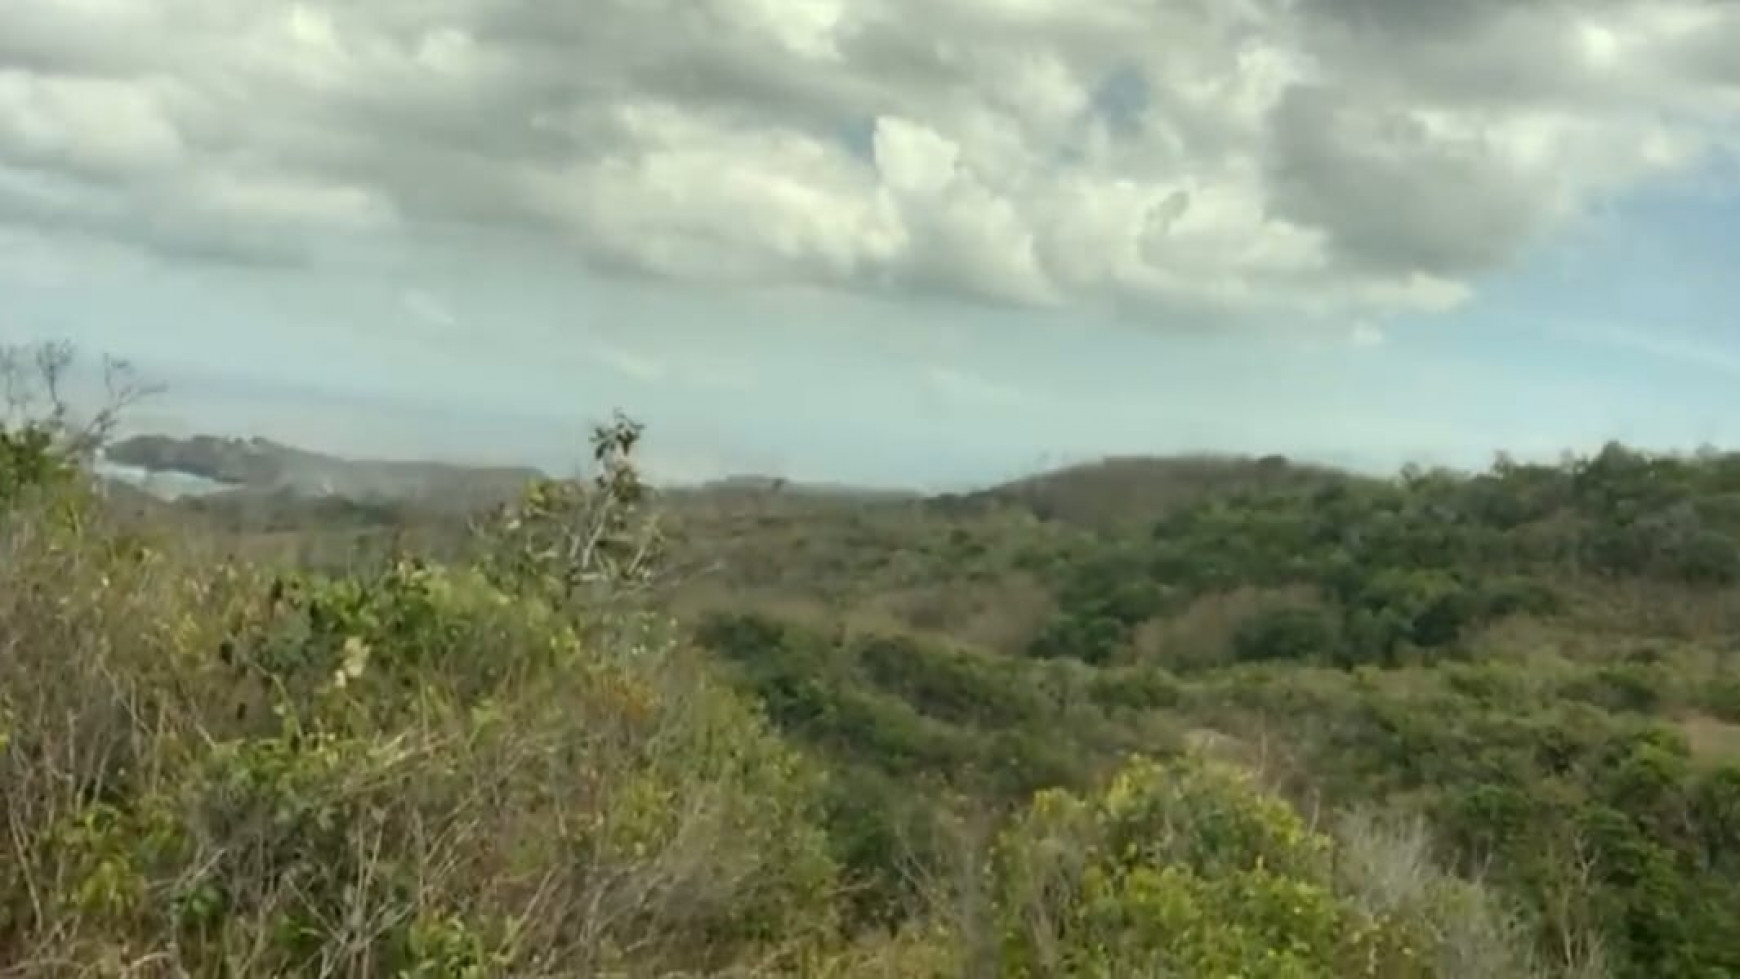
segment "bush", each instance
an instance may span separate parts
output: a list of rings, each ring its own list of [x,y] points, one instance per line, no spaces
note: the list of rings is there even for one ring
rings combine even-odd
[[[74,961],[118,974],[143,969],[198,975],[336,974],[447,975],[715,971],[751,960],[791,969],[834,934],[835,868],[821,824],[821,777],[658,629],[633,616],[601,631],[591,619],[609,606],[574,606],[541,589],[508,590],[481,571],[402,563],[367,577],[274,576],[240,565],[203,565],[171,544],[134,548],[91,500],[42,504],[76,509],[78,520],[52,521],[25,505],[0,531],[0,826],[7,826],[9,859],[0,864],[0,971],[42,975]]]
[[[1108,663],[1128,639],[1132,629],[1118,620],[1102,616],[1082,617],[1067,613],[1060,616],[1042,630],[1029,645],[1028,655],[1042,659],[1073,658],[1092,665]]]
[[[1233,638],[1233,651],[1235,659],[1242,662],[1287,661],[1303,662],[1328,660],[1335,653],[1338,642],[1337,630],[1328,615],[1318,608],[1284,607],[1261,612],[1238,627]]]
[[[72,479],[77,470],[66,458],[57,452],[55,435],[48,427],[37,425],[27,425],[10,430],[0,424],[0,514],[18,505],[26,494],[33,491],[63,485]]]
[[[1091,975],[1402,976],[1430,974],[1431,936],[1391,909],[1368,913],[1337,888],[1334,841],[1308,830],[1296,811],[1256,788],[1247,775],[1225,765],[1189,758],[1168,766],[1136,760],[1091,797],[1046,791],[1003,833],[996,844],[990,901],[1001,939],[989,953],[996,961],[991,973],[1013,976]]]

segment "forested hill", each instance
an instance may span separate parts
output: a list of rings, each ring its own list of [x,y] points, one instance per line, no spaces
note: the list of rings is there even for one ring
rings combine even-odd
[[[1197,455],[1189,456],[1120,456],[1075,465],[1019,479],[976,492],[946,495],[935,500],[936,507],[957,512],[990,509],[1003,505],[1019,506],[1045,519],[1122,532],[1140,527],[1182,505],[1207,497],[1246,491],[1298,489],[1346,481],[1357,477],[1325,466],[1295,462],[1278,455],[1251,458],[1231,456]]]

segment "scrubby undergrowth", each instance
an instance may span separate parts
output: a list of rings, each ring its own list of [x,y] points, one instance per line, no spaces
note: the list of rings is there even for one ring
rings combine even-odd
[[[585,617],[473,571],[402,564],[369,579],[286,579],[235,566],[188,567],[170,546],[129,539],[70,487],[10,510],[0,533],[0,810],[11,858],[0,864],[0,961],[23,973],[89,967],[112,973],[419,975],[565,974],[796,967],[836,931],[826,910],[837,881],[812,809],[816,775],[748,709],[649,627],[618,626],[610,646],[588,642]]]
[[[1434,870],[1419,840],[1367,822],[1337,843],[1236,769],[1198,758],[1130,762],[1098,791],[1043,790],[1013,816],[929,827],[954,842],[895,916],[868,916],[826,808],[841,796],[838,779],[787,742],[641,602],[657,547],[638,516],[628,428],[600,430],[598,482],[539,486],[494,525],[488,557],[474,566],[436,566],[405,558],[369,575],[306,576],[205,559],[171,535],[113,521],[47,428],[0,430],[0,975],[395,976],[596,975],[1013,976],[1533,976],[1504,911],[1480,889]]]

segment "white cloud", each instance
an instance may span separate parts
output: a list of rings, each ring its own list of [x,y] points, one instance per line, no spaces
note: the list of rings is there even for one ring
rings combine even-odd
[[[1017,403],[1025,399],[1019,390],[970,371],[941,364],[932,364],[923,369],[921,375],[925,383],[931,390],[950,399],[990,405]]]
[[[740,392],[753,389],[761,379],[753,364],[741,358],[705,349],[656,349],[643,342],[632,346],[599,338],[595,335],[586,341],[584,356],[622,376],[645,383],[675,382],[687,389]]]
[[[459,318],[442,299],[431,293],[420,289],[412,288],[404,291],[401,295],[401,304],[410,315],[422,323],[436,328],[441,331],[448,331],[459,325]]]
[[[1383,330],[1374,324],[1367,322],[1362,322],[1355,325],[1348,334],[1348,343],[1354,347],[1365,348],[1380,346],[1387,342],[1387,338]]]
[[[883,293],[936,293],[1011,304],[1142,303],[1173,310],[1364,318],[1457,304],[1477,273],[1502,265],[1616,190],[1687,169],[1740,133],[1740,7],[1679,0],[1602,0],[1580,5],[1402,0],[1250,0],[1157,5],[1141,0],[590,0],[375,0],[371,3],[198,0],[11,0],[0,37],[0,228],[116,242],[190,261],[325,261],[357,244],[481,224],[541,239],[607,269],[688,280],[809,285]]]

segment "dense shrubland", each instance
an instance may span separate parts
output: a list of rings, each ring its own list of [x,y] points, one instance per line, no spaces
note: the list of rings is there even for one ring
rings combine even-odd
[[[420,549],[412,526],[364,560],[303,565],[262,554],[185,509],[126,516],[83,475],[83,438],[55,411],[0,431],[0,975],[1460,976],[1740,976],[1740,679],[1732,637],[1740,626],[1740,463],[1729,457],[1661,459],[1616,448],[1557,466],[1500,465],[1476,477],[1411,472],[1387,482],[1259,461],[1252,475],[1222,479],[1198,459],[1183,490],[1093,489],[1092,500],[1129,501],[1143,519],[1044,520],[1091,509],[1034,493],[979,501],[769,502],[701,513],[649,492],[631,465],[639,428],[620,418],[596,431],[593,479],[544,482],[441,548]]]
[[[903,582],[883,594],[909,595],[915,577],[933,591],[928,606],[840,603],[718,603],[695,632],[765,704],[775,725],[858,778],[942,782],[961,797],[932,792],[942,809],[1009,813],[1042,786],[1091,792],[1131,750],[1165,757],[1203,749],[1263,774],[1264,784],[1326,821],[1351,812],[1413,823],[1428,863],[1480,882],[1514,912],[1509,924],[1542,969],[1629,976],[1740,974],[1740,647],[1740,456],[1660,457],[1615,447],[1553,466],[1501,462],[1477,476],[1409,471],[1387,482],[1308,470],[1287,479],[1266,459],[1264,482],[1193,496],[1174,494],[1142,533],[1114,514],[1080,524],[1032,523],[1029,511],[979,508],[938,529],[928,514],[911,518]],[[1030,620],[992,645],[972,640],[963,615],[934,622],[929,609],[958,608],[987,581],[1040,583],[1045,602],[1010,602],[1009,616]],[[881,839],[914,819],[905,803],[840,807],[832,835]],[[860,847],[844,863],[898,896],[904,877],[885,858]]]
[[[407,558],[377,571],[340,577],[187,559],[170,535],[113,519],[45,426],[0,432],[5,467],[0,525],[0,817],[9,857],[0,868],[0,971],[20,975],[1033,975],[1240,970],[1255,975],[1425,975],[1452,944],[1433,930],[1459,886],[1433,875],[1396,901],[1378,902],[1336,874],[1335,846],[1236,769],[1199,760],[1132,763],[1098,792],[1043,791],[974,846],[935,851],[898,908],[870,909],[852,865],[846,792],[685,647],[643,600],[654,538],[634,516],[640,493],[624,458],[634,432],[618,425],[598,433],[603,475],[594,485],[540,485],[496,520],[476,566],[440,567]],[[976,700],[999,666],[941,652],[929,676],[903,674],[904,646],[886,643],[862,649],[863,667],[908,697],[959,722],[1018,726],[1065,715],[1006,675],[999,700]],[[944,768],[986,763],[989,782],[1008,792],[1058,780],[1042,768],[998,767],[997,748],[963,736],[959,754],[922,757]],[[907,833],[859,846],[862,869],[920,833],[960,832],[960,825],[914,818]],[[789,723],[802,697],[765,709]],[[861,746],[879,764],[892,746]],[[946,862],[983,864],[951,877]]]
[[[818,773],[632,606],[566,606],[541,574],[401,563],[368,577],[334,578],[181,562],[172,542],[112,525],[73,477],[43,485],[35,464],[14,467],[0,538],[0,807],[10,858],[0,864],[0,965],[20,974],[317,974],[380,975],[591,974],[802,968],[838,934],[828,909],[839,883],[814,813]],[[28,431],[5,433],[8,453],[39,451],[43,439]]]

